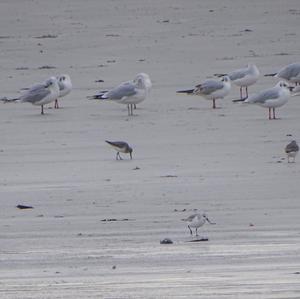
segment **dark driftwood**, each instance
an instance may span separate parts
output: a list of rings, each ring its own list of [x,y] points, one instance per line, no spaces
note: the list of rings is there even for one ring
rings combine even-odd
[[[33,207],[32,206],[20,205],[20,204],[16,206],[17,208],[22,209],[33,209]]]

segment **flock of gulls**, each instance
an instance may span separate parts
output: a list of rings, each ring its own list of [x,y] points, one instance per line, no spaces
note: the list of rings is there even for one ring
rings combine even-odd
[[[278,73],[271,74],[267,74],[264,76],[273,76],[282,79],[273,87],[249,96],[248,93],[248,87],[256,83],[259,78],[260,73],[256,65],[250,63],[246,68],[242,68],[226,74],[214,74],[217,76],[222,77],[221,80],[217,80],[209,79],[197,85],[192,89],[176,91],[179,93],[183,93],[195,95],[199,95],[207,99],[212,101],[214,110],[216,107],[216,100],[222,99],[228,95],[231,89],[231,82],[239,87],[240,87],[240,98],[232,102],[242,102],[252,104],[256,104],[262,107],[268,108],[269,112],[269,119],[276,119],[275,109],[282,106],[287,103],[291,95],[297,95],[300,90],[300,78],[300,63],[293,63],[281,69]],[[290,84],[294,84],[296,86],[290,86]],[[243,96],[243,90],[244,89],[245,93]]]
[[[64,74],[57,76],[53,76],[41,83],[35,84],[29,88],[24,88],[20,91],[22,92],[20,96],[16,98],[9,99],[5,97],[0,99],[3,102],[12,102],[31,103],[32,105],[41,106],[41,114],[44,114],[44,105],[48,104],[52,102],[55,102],[54,106],[55,110],[59,108],[58,99],[63,97],[70,93],[72,89],[72,83],[69,75]]]
[[[290,97],[300,93],[300,63],[293,63],[284,67],[276,73],[268,74],[264,76],[274,76],[281,80],[275,86],[257,93],[249,96],[248,91],[248,87],[256,83],[259,78],[260,73],[256,65],[250,63],[247,67],[236,70],[226,74],[214,74],[222,79],[219,80],[208,79],[191,89],[177,91],[177,93],[182,93],[201,96],[206,99],[212,101],[212,107],[216,109],[216,100],[225,98],[230,92],[232,83],[240,87],[240,98],[232,101],[235,102],[242,102],[251,104],[255,104],[269,109],[269,119],[276,119],[275,109],[284,105]],[[72,83],[69,75],[63,74],[64,75],[54,76],[41,83],[33,85],[32,87],[22,90],[22,94],[18,98],[9,99],[5,97],[0,99],[2,102],[27,102],[41,107],[41,114],[44,114],[44,105],[55,102],[54,108],[59,108],[58,99],[63,97],[70,93],[72,89]],[[133,115],[133,109],[140,103],[146,99],[152,87],[152,83],[148,74],[144,73],[138,73],[134,79],[123,83],[109,90],[101,91],[95,95],[86,97],[92,99],[98,99],[127,105],[129,116]]]
[[[272,76],[281,79],[275,86],[251,95],[248,94],[248,88],[257,82],[260,76],[260,72],[256,65],[250,63],[247,67],[235,70],[226,74],[215,74],[215,76],[222,78],[217,80],[212,79],[208,79],[191,89],[177,91],[177,93],[201,96],[206,99],[212,101],[212,108],[216,109],[216,100],[225,98],[230,92],[232,83],[240,88],[240,98],[232,101],[259,105],[260,106],[268,109],[268,113],[269,119],[276,119],[275,109],[280,107],[287,103],[290,97],[300,93],[300,63],[293,63],[284,67],[276,73],[268,74],[264,76]],[[32,87],[22,89],[20,97],[9,99],[6,97],[0,99],[3,102],[26,102],[41,107],[41,114],[44,114],[44,105],[54,102],[54,108],[58,110],[59,106],[58,99],[64,97],[70,93],[72,89],[72,84],[70,76],[66,74],[57,76],[53,76],[41,83],[33,85]],[[104,90],[86,98],[93,99],[104,100],[121,104],[127,105],[128,112],[128,116],[132,116],[136,105],[144,101],[149,94],[152,87],[152,83],[149,76],[145,73],[138,73],[134,79],[123,83],[109,90]],[[191,235],[193,235],[192,228],[195,228],[195,235],[198,236],[198,228],[202,226],[207,222],[213,224],[204,213],[196,213],[183,220],[186,221]],[[129,154],[131,160],[133,149],[125,141],[105,141],[117,151],[116,160],[122,160],[120,153]],[[284,148],[288,158],[288,163],[295,162],[295,158],[300,149],[297,143],[294,139]]]

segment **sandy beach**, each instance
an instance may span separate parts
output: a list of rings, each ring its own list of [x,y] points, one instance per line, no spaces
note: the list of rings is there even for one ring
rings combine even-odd
[[[53,103],[46,106],[42,116],[39,107],[24,103],[0,103],[1,142],[0,149],[0,299],[77,298],[170,298],[241,299],[300,298],[300,156],[296,157],[296,163],[288,163],[284,148],[293,138],[299,142],[300,97],[292,97],[287,104],[277,110],[278,120],[268,120],[267,109],[231,101],[239,97],[239,87],[233,86],[227,98],[217,101],[218,109],[212,109],[210,102],[198,96],[178,95],[177,90],[191,88],[216,73],[226,73],[251,63],[256,64],[262,74],[257,83],[249,88],[250,94],[275,85],[279,79],[264,76],[300,59],[300,9],[298,0],[206,1],[71,0],[55,1],[31,0],[2,0],[0,4],[0,97],[17,97],[20,89],[45,80],[51,76],[65,73],[70,75],[74,87],[71,93],[59,101],[61,109],[53,109]],[[108,102],[86,99],[91,95],[133,78],[140,71],[150,75],[153,85],[150,96],[128,117],[126,106]],[[216,225],[206,224],[199,229],[200,236],[209,238],[206,242],[194,242],[183,219],[196,212],[205,212]],[[133,147],[133,160],[123,154],[124,160],[116,161],[116,153],[104,140],[124,140]],[[163,238],[171,238],[174,244],[159,244]],[[15,208],[20,204],[34,207],[26,210]]]

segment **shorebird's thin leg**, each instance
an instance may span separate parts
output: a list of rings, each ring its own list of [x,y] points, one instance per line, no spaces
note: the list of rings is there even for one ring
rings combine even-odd
[[[58,100],[56,98],[54,108],[57,109],[59,109]]]
[[[269,120],[273,119],[271,117],[271,108],[269,108]]]
[[[127,105],[128,111],[128,116],[130,116],[130,104]]]
[[[213,109],[215,109],[216,108],[215,99],[213,99]]]
[[[275,112],[275,108],[273,108],[273,119],[276,119]]]
[[[44,112],[43,105],[41,105],[41,113],[43,116]]]
[[[288,155],[288,163],[290,163],[290,157]]]
[[[240,87],[240,99],[242,99],[243,98],[242,93],[242,87]]]
[[[199,228],[196,228],[196,236],[198,236],[198,234],[197,229]]]
[[[135,103],[133,107],[135,108],[133,109],[137,109],[137,108]]]
[[[245,89],[246,89],[246,98],[248,98],[248,90],[247,85]]]
[[[192,231],[189,225],[188,224],[189,231],[190,229],[190,234],[193,235]]]

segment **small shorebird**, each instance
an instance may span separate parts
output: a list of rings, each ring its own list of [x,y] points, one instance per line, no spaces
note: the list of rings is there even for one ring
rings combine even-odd
[[[191,235],[193,235],[192,229],[190,228],[195,228],[195,235],[198,236],[198,228],[202,226],[207,222],[211,224],[216,224],[212,222],[208,219],[208,218],[205,213],[199,214],[201,213],[198,213],[191,215],[187,218],[182,220],[185,221],[188,223],[188,227]]]
[[[293,158],[293,162],[295,162],[295,158],[299,151],[299,147],[296,141],[294,140],[292,141],[288,144],[286,145],[285,150],[286,153],[288,158],[288,163],[290,163],[290,158]]]
[[[128,144],[128,143],[121,141],[107,141],[106,139],[106,142],[114,148],[117,152],[116,156],[116,160],[122,160],[121,155],[120,157],[120,152],[125,153],[129,153],[130,155],[130,159],[132,159],[132,154],[133,150]]]
[[[122,83],[118,86],[110,90],[106,91],[102,91],[95,95],[87,98],[92,99],[97,99],[108,100],[113,102],[127,105],[128,112],[128,116],[133,115],[133,109],[135,105],[140,103],[145,100],[151,88],[152,84],[150,78],[147,74],[143,73],[139,73],[134,80]]]
[[[43,106],[52,102],[56,100],[59,95],[59,87],[57,79],[55,77],[51,77],[51,78],[40,84],[36,84],[27,90],[21,95],[17,98],[4,100],[6,101],[4,102],[27,102],[32,104],[33,105],[41,106],[41,114],[44,114],[44,108]]]
[[[276,73],[267,74],[264,76],[272,76],[285,80],[290,83],[294,83],[296,85],[300,84],[300,63],[293,63],[284,67]]]
[[[66,74],[63,74],[56,77],[58,81],[59,89],[59,94],[58,98],[62,98],[63,97],[70,93],[72,89],[72,84],[70,76]],[[57,109],[59,108],[58,101],[56,98],[54,108]]]
[[[199,95],[203,97],[208,100],[212,100],[213,104],[212,108],[215,109],[217,104],[214,102],[218,99],[222,99],[229,94],[231,87],[231,85],[230,80],[228,76],[224,76],[221,80],[222,81],[211,80],[213,79],[206,80],[202,83],[196,85],[194,89],[184,90],[177,91],[177,93],[183,93],[195,95]]]
[[[259,77],[260,73],[256,65],[252,64],[247,64],[249,65],[245,68],[238,69],[228,73],[228,76],[232,82],[236,85],[240,87],[240,100],[244,100],[249,97],[248,96],[248,87],[256,83]],[[245,95],[243,98],[243,86],[245,89]]]
[[[275,112],[275,108],[280,107],[287,103],[288,99],[289,99],[291,94],[289,89],[287,83],[280,81],[275,86],[275,87],[262,91],[247,98],[244,102],[245,103],[256,104],[258,105],[269,109],[269,119],[276,119]],[[272,115],[272,110],[273,112],[273,118]]]

